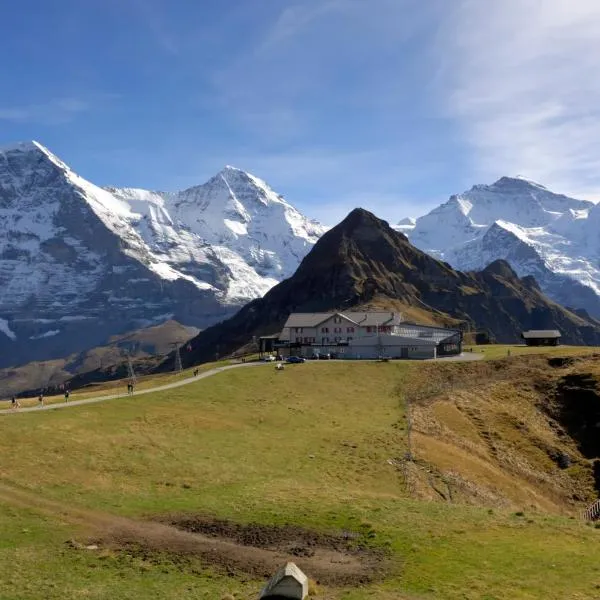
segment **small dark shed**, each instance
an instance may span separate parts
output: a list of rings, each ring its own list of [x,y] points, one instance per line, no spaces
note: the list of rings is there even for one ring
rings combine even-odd
[[[521,337],[525,340],[526,345],[531,346],[555,346],[559,345],[561,335],[558,330],[530,330],[522,333]]]

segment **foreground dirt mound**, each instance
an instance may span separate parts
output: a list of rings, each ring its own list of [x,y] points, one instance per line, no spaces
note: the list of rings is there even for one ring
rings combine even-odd
[[[210,566],[231,574],[243,574],[256,578],[268,578],[285,562],[292,560],[312,579],[325,585],[340,586],[361,584],[384,576],[385,553],[363,547],[358,537],[346,535],[327,535],[293,526],[279,527],[255,525],[246,526],[223,521],[188,516],[184,518],[163,517],[155,521],[126,518],[45,499],[29,491],[0,482],[0,500],[54,516],[81,527],[88,534],[85,542],[69,542],[70,547],[117,551],[126,551],[149,562],[160,562],[164,556],[186,568],[192,568],[192,561],[199,561],[201,566]]]
[[[211,565],[260,577],[267,577],[284,562],[292,560],[313,579],[325,584],[341,585],[363,583],[378,577],[383,573],[384,556],[382,552],[370,549],[361,544],[358,534],[325,534],[292,525],[274,526],[255,524],[244,525],[200,516],[184,516],[171,515],[157,518],[158,522],[137,523],[140,528],[114,531],[108,536],[104,536],[103,543],[123,546],[138,545],[141,549],[188,555],[200,556]]]

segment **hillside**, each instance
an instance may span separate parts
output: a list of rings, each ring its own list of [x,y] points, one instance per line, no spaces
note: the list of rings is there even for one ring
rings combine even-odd
[[[0,598],[71,600],[91,595],[96,600],[153,596],[173,600],[205,598],[255,598],[266,575],[290,558],[318,582],[316,597],[331,600],[456,600],[489,598],[520,600],[596,599],[600,531],[573,518],[595,495],[593,462],[600,449],[592,433],[599,417],[597,356],[565,361],[559,347],[545,357],[518,357],[475,364],[323,361],[292,366],[279,373],[269,365],[245,366],[178,388],[99,404],[0,417],[0,453],[11,458],[3,463],[0,485]],[[582,400],[590,410],[580,411]]]
[[[461,273],[414,247],[404,235],[394,230],[386,223],[363,209],[356,209],[321,238],[302,262],[295,274],[272,289],[262,298],[251,302],[230,319],[203,331],[192,343],[193,350],[185,357],[189,364],[214,359],[216,351],[222,355],[233,351],[249,342],[254,336],[279,332],[289,313],[295,311],[319,311],[371,305],[404,309],[409,318],[424,317],[442,323],[462,323],[463,328],[486,329],[493,332],[499,342],[513,342],[519,339],[521,331],[532,328],[556,328],[562,331],[564,343],[592,345],[600,344],[600,325],[577,315],[552,302],[542,294],[533,278],[519,279],[506,262],[497,260],[481,272]]]
[[[153,369],[172,349],[172,343],[181,344],[198,334],[198,328],[184,326],[171,320],[159,325],[112,337],[107,340],[107,344],[62,358],[28,363],[20,366],[0,369],[0,398],[7,398],[11,395],[43,388],[54,387],[68,380],[80,385],[93,381],[103,381],[127,376],[126,355],[131,356],[137,372],[141,373]]]
[[[241,305],[261,295],[292,272],[325,228],[303,216],[259,178],[228,166],[204,184],[178,192],[166,193],[135,189],[101,188],[84,179],[42,145],[32,142],[0,148],[0,367],[62,357],[107,343],[110,337],[174,319],[183,324],[203,328],[233,314]]]
[[[521,505],[549,512],[569,512],[594,501],[600,491],[600,446],[591,426],[600,415],[598,355],[580,356],[561,355],[558,348],[551,357],[537,355],[458,365],[418,365],[419,375],[405,389],[405,397],[411,408],[412,432],[410,445],[415,461],[410,470],[410,485],[417,497],[507,508]]]

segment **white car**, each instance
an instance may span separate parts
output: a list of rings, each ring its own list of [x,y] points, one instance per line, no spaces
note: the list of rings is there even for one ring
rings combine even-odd
[[[270,355],[263,357],[262,361],[263,360],[265,362],[273,362],[276,360],[274,356]]]

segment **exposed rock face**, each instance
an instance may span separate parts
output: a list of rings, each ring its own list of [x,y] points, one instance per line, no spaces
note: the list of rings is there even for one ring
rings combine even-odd
[[[174,319],[184,324],[203,328],[229,316],[249,300],[262,295],[278,281],[291,274],[325,228],[306,219],[259,179],[229,166],[203,186],[173,194],[149,192],[142,190],[102,189],[84,180],[44,147],[34,142],[0,149],[0,367],[65,356],[107,343],[108,337]]]
[[[247,343],[256,335],[279,332],[290,312],[341,309],[363,305],[377,300],[379,304],[417,306],[441,318],[450,318],[463,323],[465,327],[480,328],[490,331],[500,343],[518,341],[522,330],[556,328],[562,331],[564,343],[593,344],[600,342],[600,328],[596,322],[576,315],[549,300],[542,294],[533,277],[519,279],[506,261],[496,261],[479,273],[462,273],[412,246],[405,235],[394,230],[386,223],[363,209],[356,209],[349,214],[344,221],[326,233],[304,259],[294,275],[269,291],[264,298],[251,302],[230,319],[202,332],[192,341],[193,351],[186,357],[190,363],[214,359],[216,346],[222,355]]]

